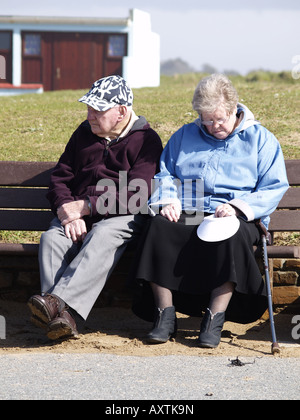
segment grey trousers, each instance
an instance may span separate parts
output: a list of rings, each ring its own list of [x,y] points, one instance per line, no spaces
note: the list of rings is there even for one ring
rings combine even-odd
[[[53,293],[62,299],[84,319],[86,319],[102,289],[127,246],[140,232],[145,222],[144,216],[138,215],[125,215],[102,220],[94,225],[82,243],[78,244],[67,238],[59,221],[56,217],[52,222],[48,231],[42,234],[39,250],[39,257],[41,288],[41,293]]]

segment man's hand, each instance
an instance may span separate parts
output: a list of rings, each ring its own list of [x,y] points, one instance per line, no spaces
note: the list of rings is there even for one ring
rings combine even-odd
[[[161,215],[165,217],[169,220],[173,222],[178,222],[179,218],[180,218],[181,210],[180,206],[177,204],[173,203],[163,207],[160,213]]]
[[[72,239],[73,242],[82,242],[86,236],[87,232],[87,230],[85,222],[83,219],[78,219],[70,222],[64,225],[65,233],[68,238]]]
[[[79,219],[86,215],[89,215],[90,213],[87,200],[77,200],[79,201],[74,201],[67,203],[64,204],[57,209],[57,216],[61,222],[62,226],[66,226],[67,224]]]

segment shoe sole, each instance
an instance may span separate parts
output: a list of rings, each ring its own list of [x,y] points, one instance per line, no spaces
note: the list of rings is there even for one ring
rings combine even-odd
[[[214,345],[207,343],[199,343],[198,341],[197,346],[201,348],[206,348],[213,349],[218,347],[218,345]]]
[[[47,324],[51,321],[51,317],[49,313],[46,308],[39,300],[32,297],[28,302],[28,306],[34,318],[35,319],[39,319],[42,324]]]
[[[152,337],[146,338],[146,342],[150,344],[162,344],[168,342],[170,340],[175,339],[177,334],[175,333],[173,333],[170,337],[165,340],[163,340],[158,338]]]
[[[146,339],[146,342],[150,344],[161,344],[165,343],[171,339],[169,338],[166,340],[158,340],[154,338],[148,338],[150,339]]]
[[[78,332],[73,330],[72,327],[67,324],[60,321],[53,320],[49,326],[48,327],[47,337],[52,340],[56,340],[66,338],[71,338],[75,339],[79,338]]]

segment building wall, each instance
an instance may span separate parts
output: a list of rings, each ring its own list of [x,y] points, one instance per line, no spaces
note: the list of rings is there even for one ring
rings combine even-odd
[[[128,56],[123,58],[124,77],[133,88],[137,88],[145,86],[154,87],[159,86],[160,82],[160,37],[151,31],[151,20],[149,14],[136,9],[131,12],[131,20],[136,23],[130,28],[128,46]],[[145,80],[148,83],[145,85]]]
[[[149,14],[133,8],[130,12],[129,18],[119,19],[89,19],[71,18],[67,19],[59,18],[28,18],[12,17],[10,18],[0,17],[0,31],[12,31],[12,85],[18,86],[24,83],[24,71],[22,71],[22,63],[24,66],[22,39],[24,39],[24,33],[60,33],[111,34],[122,34],[127,35],[127,55],[122,58],[122,70],[123,76],[133,88],[158,86],[160,82],[160,40],[158,35],[152,32],[151,27],[151,18]],[[115,70],[112,64],[111,67],[106,66],[107,72],[110,73]],[[110,74],[101,74],[100,77],[106,76]],[[78,88],[85,88],[88,86],[78,86]],[[39,83],[32,80],[31,83]],[[26,80],[30,80],[27,75]]]

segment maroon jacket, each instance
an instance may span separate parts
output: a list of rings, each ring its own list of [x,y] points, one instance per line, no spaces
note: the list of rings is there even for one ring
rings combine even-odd
[[[90,217],[85,218],[88,226],[104,217],[128,214],[128,200],[139,190],[127,191],[127,201],[120,203],[119,199],[120,195],[119,186],[120,171],[126,171],[127,185],[134,179],[144,179],[148,186],[148,198],[151,193],[151,181],[158,169],[160,156],[163,149],[160,137],[150,126],[144,117],[139,117],[128,134],[116,141],[110,142],[93,134],[87,120],[82,123],[72,135],[52,174],[47,198],[50,202],[52,210],[56,215],[57,208],[63,204],[71,201],[89,198],[92,212]],[[108,209],[107,214],[99,214],[96,206],[98,198],[108,190],[96,191],[96,186],[99,180],[112,180],[116,188],[116,211],[111,214]]]

